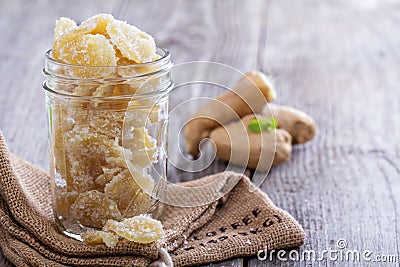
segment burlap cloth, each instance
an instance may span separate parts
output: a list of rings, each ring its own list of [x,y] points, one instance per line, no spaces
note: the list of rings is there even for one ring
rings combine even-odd
[[[256,255],[258,251],[266,246],[270,249],[280,249],[301,246],[304,242],[304,231],[288,213],[276,207],[262,191],[249,192],[250,180],[243,176],[233,190],[223,198],[210,204],[192,208],[182,208],[165,205],[163,222],[167,235],[165,240],[147,245],[141,245],[121,241],[114,249],[102,245],[96,246],[88,246],[64,235],[58,231],[51,209],[50,179],[47,172],[9,153],[0,131],[0,246],[3,254],[17,266],[146,266],[150,264],[154,266],[183,266],[200,264],[224,260],[235,257]],[[215,174],[187,184],[211,181],[222,174]],[[239,174],[233,173],[223,173],[228,177],[237,178]]]

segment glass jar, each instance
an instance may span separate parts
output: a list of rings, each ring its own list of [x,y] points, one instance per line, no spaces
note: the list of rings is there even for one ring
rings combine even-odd
[[[89,229],[101,229],[108,219],[119,220],[150,212],[165,191],[166,181],[166,153],[168,110],[168,93],[173,86],[170,76],[172,65],[169,51],[157,47],[159,59],[149,63],[123,66],[101,67],[78,66],[60,63],[51,58],[51,50],[46,53],[44,70],[45,80],[43,87],[45,91],[49,122],[50,172],[52,183],[52,200],[55,219],[61,230],[67,235],[78,238],[81,233]]]

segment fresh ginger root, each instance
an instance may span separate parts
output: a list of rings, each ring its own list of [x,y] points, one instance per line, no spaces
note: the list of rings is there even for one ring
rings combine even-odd
[[[187,150],[191,155],[197,156],[199,152],[199,144],[202,139],[209,137],[214,141],[217,150],[216,154],[219,158],[254,169],[265,171],[272,165],[284,163],[290,159],[292,144],[304,143],[312,139],[316,133],[316,125],[312,117],[304,112],[291,107],[269,103],[277,96],[266,75],[257,71],[251,71],[238,81],[233,90],[219,96],[202,107],[196,112],[184,128]],[[273,116],[277,124],[277,129],[272,132],[256,133],[249,131],[238,130],[245,125],[256,116],[269,119]],[[273,144],[275,140],[276,150],[272,152]],[[242,120],[236,121],[239,117]]]
[[[270,110],[273,116],[278,123],[278,128],[286,130],[292,136],[292,140],[293,144],[297,144],[304,143],[310,140],[315,136],[316,132],[316,125],[314,120],[311,116],[300,110],[287,106],[280,105],[274,104],[269,104],[269,108],[265,105],[263,112],[264,116],[270,117]]]
[[[288,132],[282,129],[277,129],[274,131],[264,131],[259,133],[249,130],[248,126],[253,119],[262,117],[264,116],[252,114],[244,117],[239,121],[235,121],[222,127],[218,127],[211,132],[210,137],[213,140],[216,147],[217,155],[219,158],[232,163],[265,172],[269,169],[271,165],[275,165],[283,163],[290,159],[292,147],[292,137]]]
[[[245,74],[245,76],[239,80],[233,89],[219,96],[202,107],[193,115],[191,120],[185,125],[184,132],[186,140],[187,151],[193,156],[198,157],[200,141],[208,136],[212,130],[222,124],[230,122],[238,117],[242,117],[248,114],[257,113],[261,113],[266,103],[271,102],[276,96],[275,91],[266,75],[258,71],[252,71]]]

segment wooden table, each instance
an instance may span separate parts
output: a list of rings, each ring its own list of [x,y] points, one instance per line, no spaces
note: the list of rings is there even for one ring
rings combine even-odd
[[[271,1],[252,0],[244,1],[120,1],[113,0],[89,1],[28,1],[0,0],[0,126],[11,151],[44,168],[48,168],[46,112],[41,84],[44,51],[51,46],[53,23],[61,15],[80,21],[98,12],[107,12],[138,26],[155,36],[159,44],[171,50],[175,63],[197,60],[215,61],[230,65],[242,71],[257,69],[274,73],[279,98],[277,102],[303,109],[314,117],[319,127],[317,136],[311,143],[295,146],[290,162],[273,168],[262,188],[278,206],[288,211],[304,228],[307,234],[306,244],[298,251],[314,250],[318,253],[325,249],[336,249],[337,240],[345,239],[350,250],[370,250],[374,255],[394,255],[400,258],[400,142],[400,1],[376,1],[341,0],[333,1],[306,0],[302,1],[289,0]],[[282,262],[276,258],[272,261],[262,262],[253,257],[224,262],[219,266],[367,266],[366,262],[351,263],[323,260],[317,263],[310,260]],[[217,162],[212,172],[218,171],[225,166]],[[4,259],[0,259],[0,266],[9,266]],[[400,265],[388,262],[387,266]]]

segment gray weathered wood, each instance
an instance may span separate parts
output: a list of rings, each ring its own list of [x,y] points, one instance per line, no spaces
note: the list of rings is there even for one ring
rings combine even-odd
[[[265,46],[267,67],[277,75],[277,86],[280,97],[279,102],[300,108],[312,114],[319,126],[317,139],[310,143],[295,147],[291,161],[272,170],[267,182],[262,187],[278,206],[289,211],[305,228],[307,235],[306,244],[298,251],[314,250],[318,253],[325,249],[337,249],[336,242],[340,239],[346,239],[349,249],[362,251],[368,249],[376,255],[399,255],[399,225],[398,220],[400,195],[399,148],[398,142],[400,125],[399,116],[400,90],[398,84],[400,67],[397,47],[400,41],[399,35],[393,35],[400,17],[398,2],[366,3],[362,1],[336,1],[330,4],[325,1],[282,1],[271,3],[269,12],[268,41]],[[256,259],[249,260],[250,266],[317,266],[321,264],[331,266],[367,266],[367,262],[353,262],[349,263],[329,261],[313,262],[309,260],[283,262],[275,259],[271,262],[261,262]]]
[[[0,126],[11,151],[44,168],[48,167],[46,113],[41,83],[43,79],[41,72],[44,51],[51,46],[53,23],[61,15],[80,21],[98,12],[107,12],[138,26],[155,36],[158,43],[171,51],[175,63],[197,60],[219,61],[244,71],[257,68],[275,75],[278,94],[278,102],[303,109],[315,118],[319,127],[317,138],[308,144],[296,146],[290,162],[274,168],[262,188],[278,206],[288,211],[305,228],[307,236],[306,244],[298,251],[314,250],[318,253],[325,249],[335,249],[338,239],[346,239],[349,249],[370,250],[376,255],[399,255],[400,171],[400,143],[396,142],[400,136],[400,78],[399,33],[400,1],[320,1],[314,0],[296,1],[284,0],[267,2],[259,0],[243,1],[120,1],[116,0],[64,1],[22,1],[0,0]],[[351,263],[326,261],[314,262],[309,260],[283,262],[274,257],[272,261],[260,261],[256,259],[238,259],[208,266],[368,266],[366,262]],[[169,167],[169,177],[176,177],[175,181],[183,181],[225,169],[223,162],[217,161],[203,173],[192,175]],[[196,92],[176,92],[171,102],[196,96]],[[0,266],[6,266],[0,256]]]

